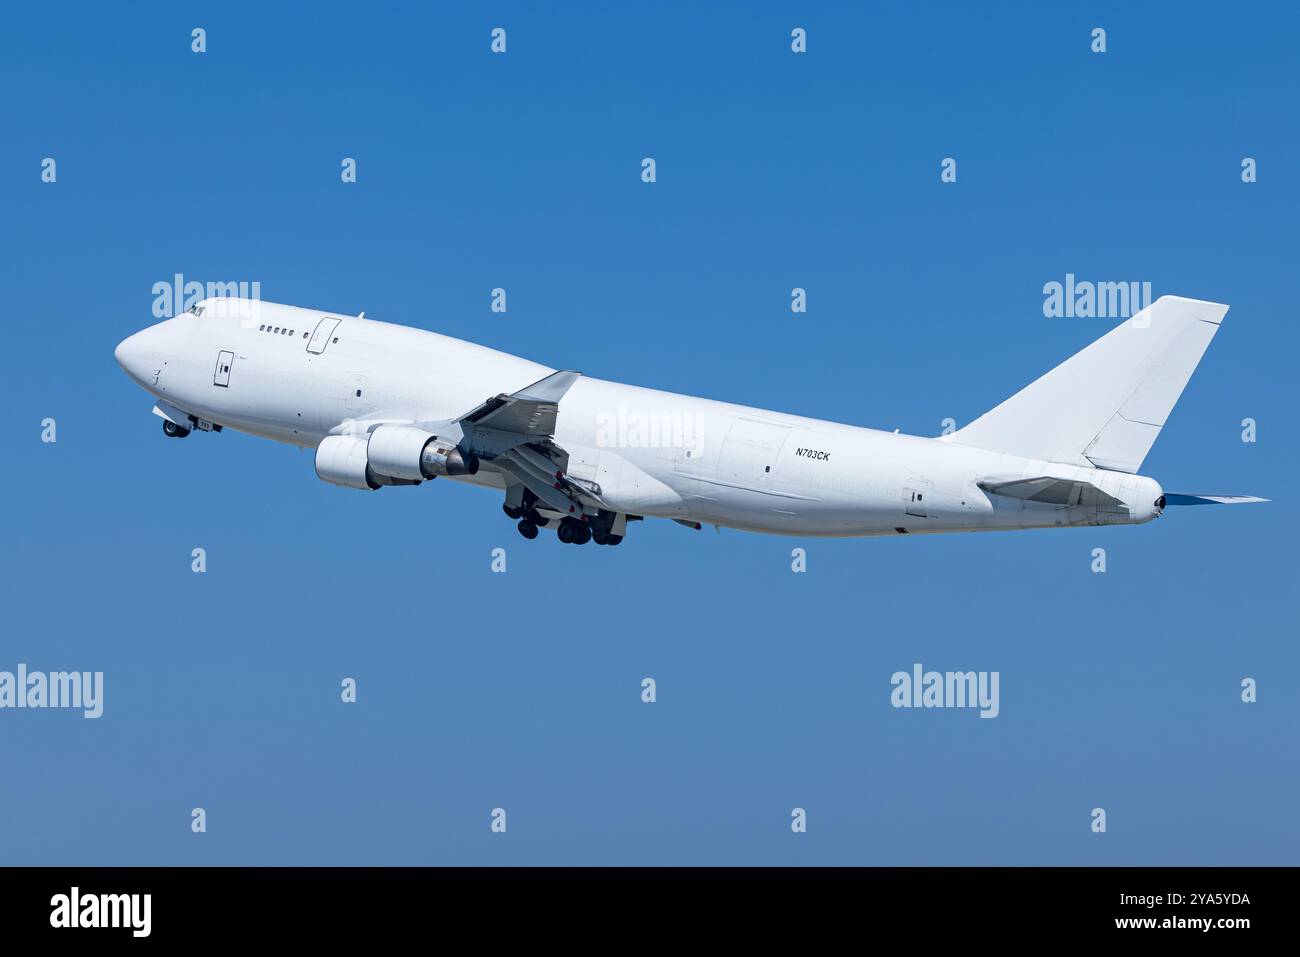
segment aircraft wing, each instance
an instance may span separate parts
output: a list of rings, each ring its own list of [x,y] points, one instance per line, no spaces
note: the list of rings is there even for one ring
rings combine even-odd
[[[580,376],[578,372],[562,369],[514,393],[491,397],[459,418],[443,424],[440,434],[455,430],[461,433],[460,446],[504,474],[508,484],[520,484],[532,492],[545,507],[564,514],[581,513],[584,504],[605,508],[597,483],[567,477],[568,453],[553,441],[560,401]]]
[[[553,373],[513,394],[500,394],[487,400],[460,418],[461,425],[470,425],[478,429],[490,429],[527,436],[550,437],[554,435],[559,401],[580,376],[579,372],[562,370]]]

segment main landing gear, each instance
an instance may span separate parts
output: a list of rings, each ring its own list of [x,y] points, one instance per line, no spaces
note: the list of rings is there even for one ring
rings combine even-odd
[[[184,438],[190,435],[191,430],[180,426],[173,422],[167,419],[163,419],[162,425],[162,429],[165,435],[170,438]]]
[[[524,538],[531,540],[536,538],[541,528],[552,526],[556,527],[557,538],[563,543],[580,545],[593,541],[601,545],[618,545],[623,539],[623,535],[612,533],[614,515],[610,513],[603,513],[589,520],[567,517],[560,519],[557,524],[539,513],[536,507],[537,498],[526,492],[523,501],[520,505],[503,504],[503,510],[508,517],[518,520],[517,529]]]
[[[538,513],[535,507],[536,497],[526,492],[524,502],[520,505],[512,505],[508,502],[503,505],[503,511],[509,518],[518,520],[517,529],[523,537],[530,540],[536,538],[541,527],[545,527],[550,524],[549,520]]]
[[[569,544],[584,544],[591,540],[592,536],[591,530],[587,523],[573,518],[566,518],[561,521],[557,531],[557,537],[561,542]]]

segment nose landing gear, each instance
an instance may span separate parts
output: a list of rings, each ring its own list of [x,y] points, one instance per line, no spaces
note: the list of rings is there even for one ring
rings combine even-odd
[[[173,422],[167,419],[163,419],[162,425],[162,429],[165,435],[170,438],[184,438],[188,436],[191,430],[180,426]]]

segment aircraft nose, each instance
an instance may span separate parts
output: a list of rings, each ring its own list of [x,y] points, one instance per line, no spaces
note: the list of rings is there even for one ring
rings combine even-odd
[[[115,359],[127,375],[140,384],[145,385],[156,380],[153,371],[157,366],[157,349],[153,347],[150,330],[146,329],[131,335],[119,343],[115,350]]]
[[[130,375],[133,371],[133,367],[137,367],[142,359],[141,334],[136,333],[120,342],[114,351],[115,358],[119,365]]]

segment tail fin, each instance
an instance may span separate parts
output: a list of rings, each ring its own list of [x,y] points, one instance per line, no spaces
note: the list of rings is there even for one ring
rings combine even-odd
[[[1228,305],[1164,295],[1119,326],[967,426],[943,438],[951,442],[1035,459],[1136,473],[1227,312]]]

